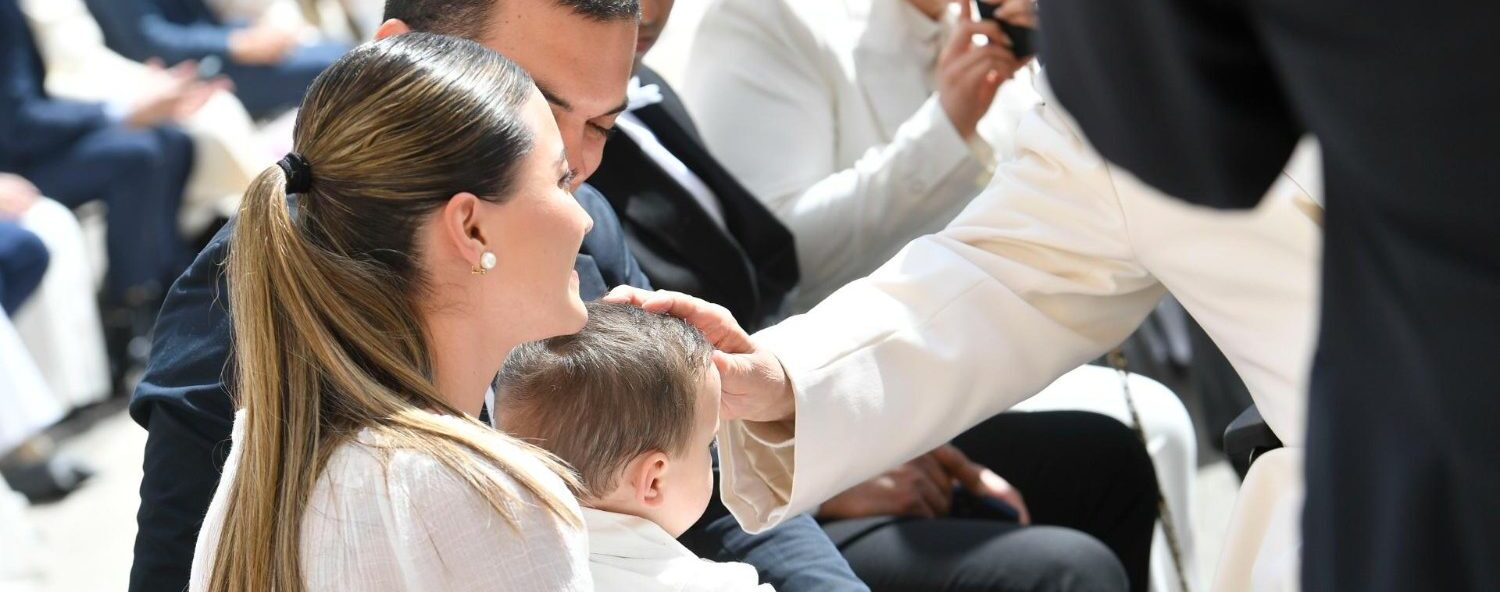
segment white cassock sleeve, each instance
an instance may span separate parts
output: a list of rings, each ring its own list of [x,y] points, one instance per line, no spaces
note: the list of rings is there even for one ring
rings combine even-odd
[[[1060,375],[1121,342],[1142,321],[1165,290],[1140,264],[1131,246],[1128,221],[1115,197],[1110,168],[1071,128],[1061,112],[1041,106],[1020,120],[1016,160],[1002,164],[988,188],[944,231],[917,239],[870,276],[844,287],[808,313],[761,332],[755,338],[780,358],[794,387],[797,411],[794,425],[729,423],[721,435],[724,502],[749,532],[757,532],[814,507],[852,485],[938,446],[975,424],[1040,391]]]

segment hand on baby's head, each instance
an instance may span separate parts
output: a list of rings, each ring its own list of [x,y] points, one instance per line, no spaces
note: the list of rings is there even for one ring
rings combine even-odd
[[[710,357],[711,347],[699,332],[677,318],[653,314],[625,305],[589,303],[589,321],[580,333],[524,344],[512,351],[496,383],[496,416],[503,431],[547,449],[575,468],[580,480],[579,501],[593,508],[647,518],[677,537],[701,516],[713,492],[711,447],[717,427],[720,383]]]

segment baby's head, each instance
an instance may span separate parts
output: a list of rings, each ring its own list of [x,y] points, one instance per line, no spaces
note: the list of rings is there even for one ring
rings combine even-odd
[[[720,380],[711,358],[712,347],[696,329],[676,318],[646,312],[631,306],[589,303],[587,324],[579,333],[521,345],[511,352],[497,381],[495,415],[502,430],[547,449],[573,466],[579,473],[582,491],[576,492],[584,506],[638,516],[659,524],[675,538],[700,518],[712,495],[713,483],[710,448],[718,426]]]

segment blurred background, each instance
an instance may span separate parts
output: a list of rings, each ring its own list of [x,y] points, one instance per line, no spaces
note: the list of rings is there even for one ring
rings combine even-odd
[[[69,275],[60,281],[49,276],[37,293],[12,314],[18,333],[0,332],[0,377],[31,386],[30,395],[46,391],[48,400],[30,406],[36,417],[27,426],[15,416],[0,419],[13,436],[3,463],[10,486],[26,495],[0,495],[0,520],[17,520],[23,527],[0,543],[0,566],[19,576],[13,582],[0,579],[0,590],[104,591],[125,589],[131,563],[145,431],[129,418],[125,406],[149,349],[150,320],[171,277],[144,271],[134,283],[120,284],[118,272],[105,279],[109,265],[123,271],[121,235],[106,241],[105,230],[146,222],[110,219],[107,189],[89,194],[102,197],[63,203],[77,217],[76,228],[55,230],[43,220],[31,220],[31,227],[54,248],[60,240],[73,243],[53,250],[51,267]],[[216,81],[223,72],[274,66],[284,77],[308,76],[353,44],[368,38],[380,18],[382,0],[207,0],[222,20],[256,23],[237,42],[232,59],[194,59],[193,39],[182,37],[174,48],[146,48],[110,27],[111,0],[0,0],[19,7],[40,54],[47,94],[97,107],[141,129],[173,123],[195,139],[196,171],[163,181],[182,195],[180,209],[168,225],[182,244],[161,249],[164,263],[136,262],[128,264],[176,270],[235,211],[239,193],[254,175],[288,151],[295,99],[276,95],[277,82],[231,88]],[[1199,446],[1192,519],[1200,581],[1210,582],[1239,479],[1219,451],[1225,424],[1250,402],[1242,384],[1180,308],[1168,299],[1125,348],[1134,370],[1155,378],[1180,395],[1193,418]],[[697,25],[711,0],[678,0],[671,21],[645,62],[679,87]],[[186,66],[166,67],[141,58],[164,53],[192,61]],[[100,294],[96,313],[75,315],[79,297],[91,308],[93,294]],[[18,371],[15,362],[26,356],[36,368]],[[39,374],[36,381],[25,383],[24,371]],[[165,137],[160,153],[171,155]]]

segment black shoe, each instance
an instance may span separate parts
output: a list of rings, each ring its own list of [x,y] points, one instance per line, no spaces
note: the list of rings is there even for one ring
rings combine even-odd
[[[11,489],[25,496],[31,503],[36,504],[58,501],[82,487],[85,482],[94,476],[94,471],[80,464],[55,456],[43,461],[1,468],[0,472]]]

